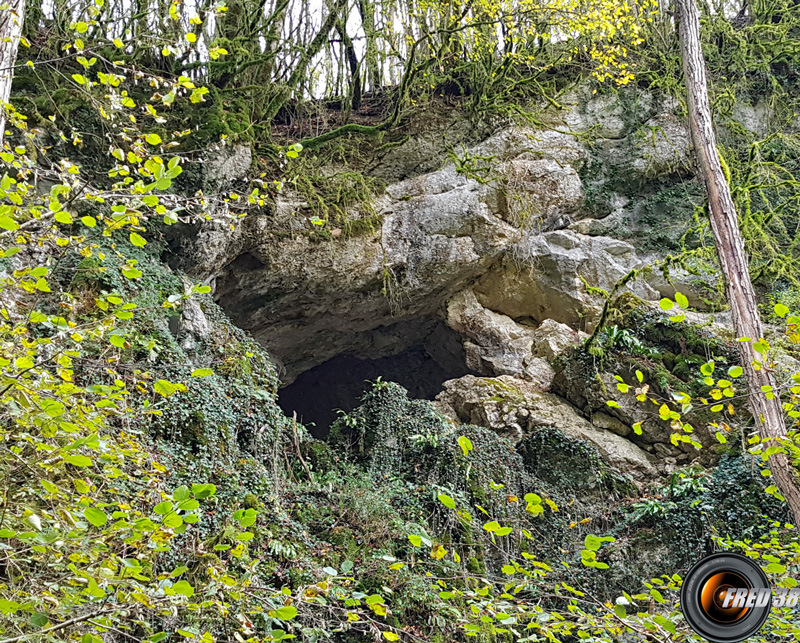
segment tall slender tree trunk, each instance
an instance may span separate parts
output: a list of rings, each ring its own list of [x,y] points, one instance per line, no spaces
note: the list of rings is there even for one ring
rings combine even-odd
[[[375,14],[372,0],[360,0],[357,4],[361,16],[362,26],[365,34],[366,42],[364,57],[367,70],[367,83],[370,91],[375,95],[380,91],[382,83],[381,77],[378,65],[378,52],[376,40],[375,21]]]
[[[337,23],[336,27],[342,41],[344,53],[346,59],[350,70],[350,106],[353,110],[357,110],[361,107],[362,93],[360,71],[360,67],[353,43],[346,30],[346,15]]]
[[[753,340],[739,343],[741,364],[746,377],[751,409],[762,439],[773,441],[786,437],[786,428],[782,406],[772,371],[760,366],[763,356],[755,351],[753,343],[762,337],[762,326],[734,202],[719,156],[710,108],[704,58],[700,41],[699,13],[694,0],[675,0],[676,16],[687,94],[688,113],[695,154],[707,190],[710,222],[729,301],[735,334],[740,337],[749,337]],[[775,454],[770,459],[770,468],[780,491],[787,501],[796,523],[800,520],[800,489],[786,454]],[[776,391],[771,400],[764,393],[764,389]]]
[[[25,0],[10,0],[9,7],[0,11],[0,149],[2,149],[5,135],[6,117],[5,105],[9,102],[18,49],[24,21],[25,9]]]

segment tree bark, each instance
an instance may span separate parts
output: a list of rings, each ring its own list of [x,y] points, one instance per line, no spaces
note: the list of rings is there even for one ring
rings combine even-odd
[[[9,7],[0,12],[0,149],[2,149],[5,135],[6,117],[5,105],[9,102],[18,49],[24,21],[25,9],[25,0],[10,0]]]
[[[360,0],[357,4],[360,14],[363,28],[366,40],[366,45],[364,57],[368,73],[367,77],[369,90],[376,96],[379,92],[382,85],[382,81],[378,65],[378,51],[376,41],[374,10],[372,4],[372,0]]]
[[[346,16],[337,23],[336,27],[343,44],[345,56],[347,60],[350,71],[351,80],[350,85],[351,108],[356,111],[361,107],[362,94],[360,72],[360,67],[353,43],[346,30]]]
[[[761,364],[763,357],[754,348],[754,342],[762,338],[762,326],[734,202],[722,165],[717,146],[709,100],[704,58],[701,45],[699,15],[695,0],[675,0],[676,16],[687,94],[688,115],[695,154],[707,191],[710,221],[732,315],[734,330],[738,337],[749,337],[752,341],[739,342],[741,363],[747,382],[749,403],[762,439],[774,443],[786,437],[786,428],[783,411],[773,372]],[[786,500],[796,523],[800,520],[800,493],[794,472],[786,455],[780,452],[772,456],[769,462],[776,485]],[[765,386],[776,392],[771,400],[764,394]]]

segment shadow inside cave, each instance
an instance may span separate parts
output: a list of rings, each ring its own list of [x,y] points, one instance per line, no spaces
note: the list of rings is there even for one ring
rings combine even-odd
[[[458,334],[441,324],[423,343],[412,346],[397,354],[370,359],[353,355],[339,355],[299,375],[294,382],[279,391],[278,404],[289,417],[294,412],[315,438],[325,439],[333,422],[339,417],[339,410],[348,413],[358,406],[363,395],[377,378],[398,383],[408,390],[411,398],[432,400],[440,392],[445,381],[472,373],[467,367],[463,348]]]

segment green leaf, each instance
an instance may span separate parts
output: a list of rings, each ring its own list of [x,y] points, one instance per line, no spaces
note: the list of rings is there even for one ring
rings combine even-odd
[[[28,369],[33,367],[35,363],[31,357],[27,356],[23,356],[25,357],[20,357],[16,358],[14,363],[16,368],[20,369],[20,370],[24,369]]]
[[[297,615],[297,609],[293,606],[285,606],[275,610],[275,617],[283,621],[293,620]]]
[[[774,307],[774,312],[778,317],[783,318],[789,313],[789,308],[782,304],[776,304]]]
[[[162,523],[166,526],[174,529],[180,527],[183,523],[183,518],[179,515],[175,513],[170,513],[163,518]]]
[[[69,464],[80,467],[87,467],[92,465],[92,460],[88,457],[82,455],[74,454],[70,454],[63,457],[64,461]]]
[[[687,297],[679,292],[675,292],[675,302],[682,308],[688,308],[689,303]]]
[[[420,536],[412,534],[408,534],[408,538],[412,545],[416,547],[421,547],[422,545],[422,540]]]
[[[155,392],[158,393],[164,397],[168,397],[180,391],[185,391],[186,387],[182,384],[178,383],[173,383],[163,379],[160,379],[155,382],[153,387]]]
[[[30,623],[35,627],[43,628],[49,623],[49,619],[47,614],[40,612],[35,612],[30,618]]]
[[[6,216],[0,216],[0,228],[10,231],[14,231],[18,229],[19,225],[15,220],[10,217]]]
[[[673,301],[667,298],[662,298],[659,303],[659,305],[661,309],[666,311],[672,309],[674,305]]]
[[[246,510],[241,512],[236,513],[239,514],[234,516],[242,527],[248,527],[253,525],[256,520],[257,514],[256,509],[250,508]]]
[[[14,601],[0,599],[0,613],[7,614],[13,614],[22,608],[22,605]]]
[[[153,511],[158,515],[164,515],[170,513],[173,509],[173,502],[166,500],[159,503],[154,507]]]
[[[174,491],[172,496],[173,500],[178,502],[186,500],[190,497],[190,493],[189,488],[185,485],[181,485]]]
[[[86,508],[83,513],[88,522],[97,527],[102,527],[108,522],[108,517],[102,509],[92,508]]]
[[[216,491],[216,485],[210,483],[205,484],[192,484],[192,492],[195,497],[199,499],[205,499],[215,495]]]
[[[41,407],[49,417],[59,417],[64,414],[66,410],[63,404],[63,402],[46,399],[41,402]]]
[[[55,213],[54,218],[57,222],[68,225],[73,223],[73,218],[70,213],[65,211],[62,211]]]
[[[213,370],[208,368],[200,368],[195,370],[191,373],[191,377],[196,378],[206,377],[211,376],[214,374]]]
[[[155,146],[162,143],[162,138],[157,133],[151,133],[147,135],[145,140],[151,145]]]
[[[455,509],[456,505],[455,501],[449,496],[445,494],[439,494],[438,499],[444,506],[450,509]]]
[[[110,343],[116,347],[121,348],[125,348],[126,340],[123,335],[116,334],[112,334],[109,338]]]
[[[734,378],[738,378],[743,374],[743,370],[741,366],[735,366],[728,369],[727,373],[729,377]]]
[[[614,542],[614,538],[609,536],[601,537],[594,535],[589,534],[585,538],[585,548],[592,552],[596,552],[601,547],[603,542]]]
[[[88,216],[84,216],[80,219],[83,224],[90,228],[94,228],[97,223],[97,221],[94,217],[86,215]]]
[[[473,450],[473,446],[471,441],[465,436],[460,436],[458,439],[458,443],[462,450],[464,456],[468,456],[469,452]]]
[[[622,605],[617,604],[615,605],[614,606],[614,613],[620,618],[625,618],[627,617],[627,613],[625,607]]]
[[[143,247],[148,243],[145,239],[135,232],[131,232],[129,236],[130,242],[135,246],[139,247]]]
[[[190,598],[194,595],[195,591],[194,587],[187,581],[181,580],[173,584],[172,589],[177,593],[185,596]]]

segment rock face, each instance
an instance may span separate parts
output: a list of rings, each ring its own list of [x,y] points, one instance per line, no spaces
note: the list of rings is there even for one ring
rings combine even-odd
[[[504,383],[520,392],[499,402],[482,396],[487,380],[470,376],[449,382],[438,402],[461,420],[478,423],[517,438],[539,426],[552,426],[593,443],[611,461],[644,477],[656,471],[644,451],[630,440],[630,418],[599,411],[595,399],[585,405],[562,379],[558,390],[579,408],[547,392],[558,378],[553,361],[593,329],[604,300],[592,288],[610,291],[620,279],[647,264],[634,239],[614,238],[637,215],[635,189],[648,195],[669,177],[683,179],[689,169],[689,134],[670,106],[646,94],[631,104],[611,96],[593,96],[583,88],[567,97],[565,111],[545,113],[553,127],[512,126],[464,148],[458,160],[432,162],[445,151],[433,135],[420,136],[393,148],[374,162],[372,172],[390,183],[366,208],[352,210],[355,218],[372,211],[374,219],[357,234],[335,229],[324,235],[309,220],[307,205],[299,195],[284,191],[272,206],[252,213],[231,227],[227,221],[184,232],[171,243],[178,265],[213,284],[215,298],[237,324],[249,331],[275,356],[285,386],[305,372],[338,355],[368,360],[396,355],[415,346],[430,345],[428,331],[442,320],[461,337],[468,372]],[[211,183],[239,176],[251,157],[237,148],[205,170]],[[653,278],[632,280],[626,289],[645,301],[675,293],[676,284]],[[462,141],[475,140],[461,122],[455,130]],[[704,299],[701,287],[688,290],[694,304]]]

